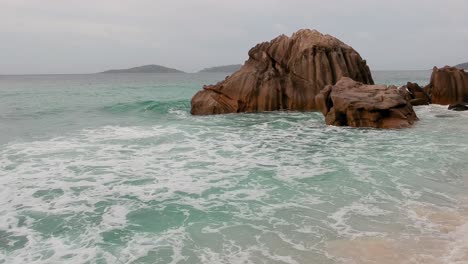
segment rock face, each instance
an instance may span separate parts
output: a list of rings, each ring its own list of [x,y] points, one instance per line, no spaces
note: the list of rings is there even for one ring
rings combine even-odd
[[[326,125],[359,127],[386,128],[402,128],[409,127],[415,123],[418,119],[411,104],[404,98],[395,86],[375,85],[366,85],[345,77],[340,80],[336,85],[329,85],[318,94],[315,99],[317,105],[321,110],[325,117]]]
[[[468,102],[468,73],[461,69],[447,66],[440,69],[434,67],[431,78],[430,84],[423,89],[431,96],[431,100],[433,104],[447,105]]]
[[[195,115],[205,115],[244,112],[256,112],[282,110],[304,111],[317,110],[314,98],[326,85],[334,84],[342,77],[348,77],[367,84],[373,84],[371,73],[366,63],[354,49],[335,38],[329,35],[324,35],[317,31],[303,29],[295,33],[290,37],[282,35],[269,42],[260,43],[249,51],[249,58],[240,70],[236,72],[218,84],[206,86],[193,97],[191,103],[191,113]]]
[[[403,97],[410,102],[413,106],[424,105],[428,105],[431,103],[431,99],[429,95],[425,92],[423,88],[421,87],[416,83],[408,82],[407,85],[400,87],[399,90]]]

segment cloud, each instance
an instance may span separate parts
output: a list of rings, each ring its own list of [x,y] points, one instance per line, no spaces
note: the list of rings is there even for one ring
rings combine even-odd
[[[166,65],[188,71],[195,71],[208,66],[243,62],[247,56],[247,51],[258,42],[269,40],[282,33],[290,35],[299,28],[314,28],[338,37],[358,50],[374,69],[426,69],[436,65],[453,64],[468,60],[468,52],[466,48],[468,19],[465,13],[468,8],[468,2],[461,0],[442,1],[428,0],[402,1],[349,0],[320,1],[293,0],[289,1],[269,0],[248,1],[244,0],[232,1],[207,0],[187,1],[138,0],[132,1],[103,0],[97,1],[84,0],[80,1],[47,0],[39,1],[15,0],[3,0],[0,10],[0,39],[4,53],[0,62],[0,73],[36,73],[95,72],[110,68],[127,67],[150,63]]]

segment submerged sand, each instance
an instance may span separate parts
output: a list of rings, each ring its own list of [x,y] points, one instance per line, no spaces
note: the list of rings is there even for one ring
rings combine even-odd
[[[393,264],[397,263],[404,264],[442,264],[468,264],[468,196],[459,198],[457,209],[426,206],[408,208],[408,213],[411,214],[413,219],[417,219],[427,227],[429,227],[434,231],[413,235],[401,235],[401,230],[395,230],[395,236],[389,236],[381,238],[361,238],[346,240],[338,240],[327,243],[327,253],[339,263],[360,264]],[[468,174],[464,179],[465,184],[468,183]]]

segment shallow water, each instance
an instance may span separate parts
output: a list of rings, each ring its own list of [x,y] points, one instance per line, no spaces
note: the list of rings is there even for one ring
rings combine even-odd
[[[0,263],[409,263],[468,263],[468,212],[467,203],[468,165],[466,155],[468,151],[468,113],[451,112],[440,106],[424,106],[415,108],[421,121],[413,128],[401,130],[384,130],[326,127],[320,113],[288,113],[284,112],[196,117],[189,115],[189,98],[204,84],[223,79],[224,75],[215,74],[189,75],[137,75],[6,76],[0,76]],[[425,83],[430,72],[375,72],[376,82],[401,84],[407,80]]]

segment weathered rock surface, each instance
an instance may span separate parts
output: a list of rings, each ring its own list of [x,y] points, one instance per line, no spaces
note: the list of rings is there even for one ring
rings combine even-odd
[[[193,97],[191,103],[191,113],[195,115],[202,115],[245,112],[254,112],[284,110],[304,111],[317,110],[314,98],[326,85],[334,84],[343,77],[348,77],[367,84],[373,84],[371,73],[366,63],[354,49],[335,38],[329,35],[324,35],[314,30],[303,29],[295,33],[290,37],[282,35],[269,42],[260,43],[249,51],[249,58],[240,70],[236,72],[218,84],[206,86]]]
[[[436,67],[433,68],[430,84],[423,89],[430,95],[432,103],[435,104],[445,105],[456,104],[468,101],[468,73],[461,69],[454,67],[447,66],[439,69]]]
[[[400,87],[399,90],[403,97],[408,101],[414,106],[423,105],[427,105],[431,103],[431,99],[429,95],[425,92],[423,88],[421,87],[416,83],[408,82],[407,85]]]
[[[315,98],[317,105],[325,116],[325,120],[327,125],[359,127],[386,128],[402,128],[409,127],[415,123],[418,119],[411,104],[403,97],[396,86],[374,85],[366,85],[348,78],[344,77],[335,85],[330,85],[323,89]]]

